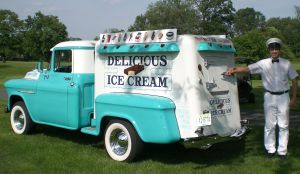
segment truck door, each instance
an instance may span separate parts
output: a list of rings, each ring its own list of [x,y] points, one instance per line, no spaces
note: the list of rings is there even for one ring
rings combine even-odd
[[[54,50],[52,54],[51,67],[46,70],[44,70],[42,75],[40,76],[40,80],[37,86],[38,106],[39,104],[38,111],[38,117],[39,121],[44,123],[58,126],[63,127],[68,127],[69,123],[68,122],[68,90],[72,82],[72,50]]]

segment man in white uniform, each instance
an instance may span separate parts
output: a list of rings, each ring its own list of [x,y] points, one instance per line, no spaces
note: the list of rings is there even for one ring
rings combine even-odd
[[[277,153],[281,159],[285,159],[287,154],[287,149],[289,133],[289,106],[295,105],[296,101],[298,83],[297,80],[298,74],[293,67],[289,61],[280,57],[280,50],[282,45],[282,41],[277,38],[272,38],[265,42],[271,55],[271,57],[259,61],[255,63],[251,64],[247,67],[236,67],[228,69],[227,74],[230,75],[237,73],[244,73],[249,72],[252,74],[261,74],[263,86],[265,90],[264,97],[265,128],[264,129],[264,143],[267,154],[270,157],[274,155],[276,151],[276,137],[275,132],[276,124],[278,124],[279,130]],[[291,90],[292,96],[290,100],[289,93],[289,86],[288,81],[290,78],[292,81],[292,88]]]

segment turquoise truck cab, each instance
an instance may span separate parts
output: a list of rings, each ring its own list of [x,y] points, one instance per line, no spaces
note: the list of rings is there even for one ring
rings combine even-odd
[[[52,48],[52,56],[48,66],[28,73],[24,79],[10,80],[5,83],[8,95],[8,109],[12,109],[14,104],[21,101],[25,104],[31,119],[34,123],[39,123],[75,130],[90,125],[90,118],[93,113],[94,106],[93,105],[94,73],[94,48],[95,42],[77,42],[67,42],[61,43]]]
[[[23,79],[9,80],[4,84],[8,95],[7,110],[11,112],[11,125],[15,133],[20,134],[31,133],[34,124],[44,124],[72,130],[79,130],[83,133],[94,135],[104,135],[104,141],[106,149],[110,157],[118,161],[131,161],[142,152],[143,143],[172,143],[184,140],[201,138],[215,135],[223,137],[241,137],[245,132],[245,128],[241,126],[237,94],[236,79],[222,74],[230,66],[234,65],[233,55],[235,50],[231,42],[226,38],[211,36],[177,35],[177,29],[169,29],[165,30],[159,30],[101,34],[99,41],[71,41],[59,43],[51,49],[52,55],[47,67],[39,63],[36,69],[27,73]]]

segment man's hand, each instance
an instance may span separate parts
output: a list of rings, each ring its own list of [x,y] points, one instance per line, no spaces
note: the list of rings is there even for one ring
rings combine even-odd
[[[227,74],[229,76],[234,74],[236,69],[235,67],[231,68],[228,68],[226,72],[226,76]]]
[[[249,72],[249,68],[247,67],[230,67],[232,68],[228,68],[226,72],[226,75],[232,75],[236,73],[248,73]]]
[[[296,105],[296,98],[292,98],[290,101],[289,106],[291,107]]]
[[[289,104],[290,106],[294,106],[296,103],[297,93],[298,87],[298,83],[297,78],[296,78],[292,80],[292,96]]]

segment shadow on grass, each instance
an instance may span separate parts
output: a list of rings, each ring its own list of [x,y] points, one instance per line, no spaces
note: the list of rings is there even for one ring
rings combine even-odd
[[[148,160],[159,161],[163,163],[170,164],[178,164],[182,163],[191,162],[199,164],[196,169],[206,168],[211,166],[218,165],[223,164],[221,165],[243,164],[246,156],[259,156],[264,155],[263,152],[264,152],[262,138],[262,131],[254,131],[250,130],[244,138],[240,139],[233,139],[216,143],[212,146],[206,150],[201,148],[201,145],[205,145],[206,139],[200,140],[199,143],[192,146],[190,146],[184,142],[166,145],[148,144],[146,147],[144,154],[141,160]],[[201,143],[202,140],[205,143]],[[251,144],[249,147],[249,142]]]
[[[245,165],[249,167],[256,167],[254,166],[249,166],[249,160],[255,160],[255,163],[261,167],[266,165],[272,167],[271,171],[275,170],[276,173],[297,172],[300,162],[299,158],[300,154],[300,150],[298,147],[300,143],[300,129],[292,129],[290,132],[290,138],[288,160],[283,162],[276,157],[269,161],[265,156],[263,142],[263,126],[258,126],[256,127],[252,127],[252,130],[248,133],[246,137],[240,140],[234,140],[217,143],[207,150],[203,150],[199,148],[188,146],[184,143],[179,143],[163,145],[153,144],[147,144],[141,157],[137,159],[137,162],[157,161],[166,164],[175,165],[185,163],[193,163],[198,164],[192,168],[193,170],[197,170],[219,165],[232,166],[241,167]],[[98,148],[105,149],[103,141],[103,138],[97,137],[90,135],[84,134],[79,131],[73,131],[42,125],[38,125],[32,135],[41,135],[48,136],[52,138],[58,138],[64,141],[71,141],[78,144],[87,145],[90,147],[100,149]]]
[[[282,161],[276,156],[272,159],[268,159],[265,154],[263,141],[264,137],[264,131],[262,126],[253,127],[246,137],[240,140],[235,140],[219,143],[206,150],[203,150],[199,148],[187,148],[181,143],[174,144],[170,145],[151,145],[147,147],[142,160],[148,160],[159,161],[163,163],[170,164],[178,164],[182,163],[191,162],[198,164],[198,165],[195,169],[201,169],[216,165],[234,165],[238,166],[251,165],[251,162],[249,165],[249,159],[253,160],[258,166],[267,165],[273,166],[276,173],[298,172],[300,159],[299,161],[300,151],[299,145],[300,143],[300,129],[292,129],[290,132],[290,140],[288,150],[288,158],[286,161]]]
[[[238,159],[242,161],[245,154],[245,139],[238,140],[240,141],[235,140],[219,143],[214,145],[210,148],[206,150],[200,148],[192,147],[185,147],[183,143],[179,143],[168,145],[154,145],[152,144],[147,147],[142,160],[148,160],[150,159],[154,161],[159,161],[163,163],[172,164],[178,164],[182,163],[191,162],[196,163],[201,165],[194,169],[205,168],[213,165],[220,164],[230,164]]]
[[[299,127],[296,129],[294,129],[290,130],[289,135],[290,133],[288,148],[289,153],[293,156],[298,157],[300,156],[300,147],[299,149],[300,141],[300,131]]]
[[[140,158],[137,159],[137,162],[142,161],[146,161],[150,160],[157,161],[168,164],[178,164],[186,162],[192,162],[202,164],[206,167],[211,165],[220,164],[230,164],[232,160],[238,159],[243,160],[243,156],[245,155],[245,138],[240,140],[232,140],[225,142],[218,143],[206,150],[202,150],[199,146],[199,148],[188,146],[184,143],[180,142],[173,144],[145,144],[145,147],[143,153]],[[58,138],[64,141],[70,141],[83,145],[89,145],[95,148],[105,149],[103,139],[102,137],[98,137],[81,133],[80,131],[73,131],[54,127],[43,125],[37,125],[31,135],[41,135],[48,136],[54,138]]]
[[[74,130],[76,131],[70,130],[44,125],[37,125],[34,129],[31,135],[40,135],[40,134],[51,137],[58,138],[62,140],[69,141],[71,141],[78,144],[86,145],[90,145],[94,147],[99,147],[104,148],[104,144],[102,142],[102,137],[85,134],[80,132],[80,130]]]

